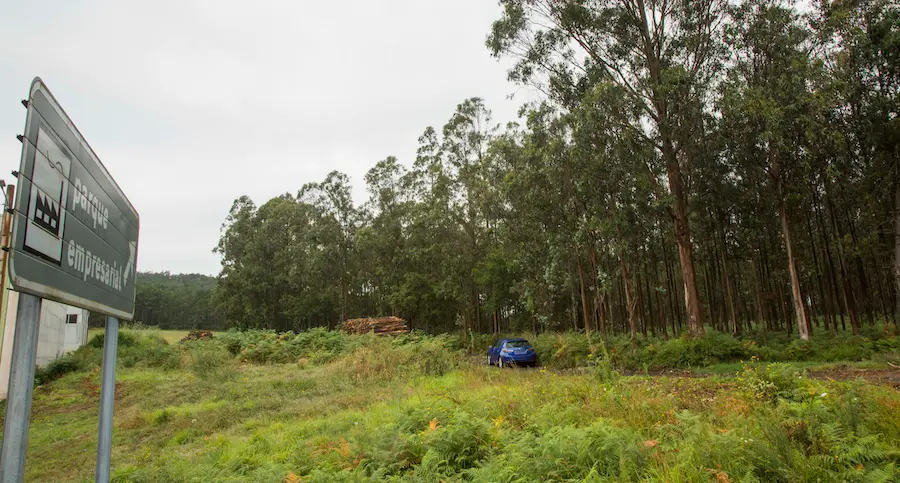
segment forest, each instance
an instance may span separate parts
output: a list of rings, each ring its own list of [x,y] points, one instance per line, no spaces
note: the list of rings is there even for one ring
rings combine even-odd
[[[136,277],[135,312],[135,320],[149,326],[156,326],[162,329],[221,329],[225,328],[225,322],[216,309],[214,296],[216,284],[216,278],[200,274],[172,274],[168,272],[138,272]],[[101,319],[99,326],[103,326]]]
[[[368,200],[354,204],[351,179],[340,171],[260,204],[243,195],[233,203],[215,250],[223,259],[215,298],[216,308],[229,326],[283,330],[337,326],[344,318],[392,314],[407,319],[413,329],[475,333],[563,330],[663,337],[698,336],[710,328],[737,335],[749,330],[779,330],[806,339],[821,331],[858,331],[866,325],[895,322],[900,312],[900,125],[897,94],[900,87],[900,7],[891,1],[825,1],[803,6],[764,0],[678,2],[667,0],[576,1],[503,0],[503,12],[487,33],[486,46],[492,56],[513,60],[510,81],[542,92],[542,101],[523,105],[519,122],[500,125],[480,98],[463,99],[442,128],[426,127],[410,164],[390,155],[374,164],[364,177]]]

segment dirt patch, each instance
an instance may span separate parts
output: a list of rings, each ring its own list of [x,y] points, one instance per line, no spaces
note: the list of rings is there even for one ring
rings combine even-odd
[[[900,390],[900,369],[889,368],[885,369],[861,369],[843,366],[824,369],[808,369],[807,374],[811,377],[822,380],[843,381],[851,381],[860,378],[870,383],[888,386]],[[664,370],[651,370],[645,373],[644,371],[626,370],[619,372],[625,376],[641,376],[648,375],[652,377],[693,378],[710,378],[712,374],[694,372],[682,369],[666,369]],[[590,371],[586,368],[575,368],[573,369],[551,369],[551,372],[562,375],[584,375]],[[733,374],[719,374],[718,376],[726,378],[736,376]]]
[[[621,371],[621,374],[627,376],[641,376],[648,375],[654,377],[671,377],[694,378],[703,378],[710,377],[710,374],[693,372],[689,370],[679,369],[659,369],[657,370],[648,370],[647,372],[634,370],[625,370]]]
[[[846,367],[834,367],[836,368],[808,370],[808,374],[812,377],[819,379],[840,381],[855,380],[861,378],[870,383],[890,386],[896,389],[900,389],[900,369],[857,369]]]

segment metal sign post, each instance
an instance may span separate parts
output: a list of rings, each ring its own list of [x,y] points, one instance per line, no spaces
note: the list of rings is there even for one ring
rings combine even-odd
[[[22,102],[27,108],[25,133],[19,137],[23,147],[19,170],[15,174],[18,184],[15,206],[10,211],[13,229],[9,238],[9,276],[12,289],[20,292],[13,351],[13,359],[0,460],[0,483],[23,481],[34,376],[41,300],[45,298],[107,315],[103,362],[96,481],[109,481],[118,326],[119,317],[131,321],[134,312],[136,263],[139,227],[138,213],[42,80],[36,77],[31,84],[28,100]]]
[[[12,352],[11,371],[8,385],[7,402],[3,431],[2,447],[0,447],[0,483],[18,483],[24,481],[25,463],[34,381],[41,299],[33,295],[22,293],[19,298]]]
[[[113,424],[112,423],[115,389],[115,378],[117,351],[118,319],[109,315],[106,321],[101,381],[100,411],[98,433],[98,446],[95,482],[107,483],[110,478],[110,468]]]

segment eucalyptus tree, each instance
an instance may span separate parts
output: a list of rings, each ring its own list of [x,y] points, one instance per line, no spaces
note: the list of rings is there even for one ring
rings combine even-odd
[[[339,309],[336,322],[345,320],[351,307],[351,297],[358,294],[358,287],[355,283],[357,266],[356,253],[354,249],[360,214],[353,203],[349,176],[333,170],[321,183],[308,183],[299,190],[297,196],[298,201],[313,208],[312,237],[317,256],[313,259],[322,279],[330,281],[334,286]],[[332,318],[328,317],[329,326]]]
[[[361,290],[371,302],[371,306],[364,306],[369,313],[399,315],[404,308],[394,297],[402,282],[403,274],[409,270],[407,256],[409,248],[406,242],[407,219],[411,201],[403,183],[407,169],[391,156],[375,164],[366,174],[365,179],[370,198],[362,210],[365,217],[357,233],[355,250],[359,261],[357,271],[363,277]]]
[[[564,0],[502,0],[503,14],[493,25],[487,44],[495,56],[509,55],[519,60],[509,74],[513,81],[538,84],[553,98],[567,107],[580,101],[579,92],[598,79],[615,83],[632,102],[641,108],[641,116],[636,120],[626,115],[611,117],[608,121],[618,123],[656,151],[656,155],[643,160],[652,172],[656,166],[664,167],[665,179],[652,178],[661,201],[666,199],[674,225],[691,334],[700,335],[704,331],[696,277],[688,207],[690,191],[684,172],[691,163],[691,144],[702,127],[700,117],[708,102],[708,91],[719,70],[720,32],[726,0],[606,0],[600,1]]]
[[[772,191],[768,198],[773,201],[780,221],[782,239],[785,247],[797,327],[802,339],[809,339],[809,321],[801,289],[787,205],[788,188],[804,177],[803,166],[808,163],[803,145],[809,117],[814,115],[813,93],[808,88],[812,65],[809,52],[810,31],[800,24],[796,13],[791,9],[767,0],[748,0],[733,10],[733,19],[728,30],[727,39],[734,49],[721,103],[727,151],[742,178],[758,183],[768,182]]]
[[[822,55],[832,72],[841,94],[843,103],[838,110],[853,138],[850,153],[853,163],[840,173],[846,177],[854,175],[860,191],[853,196],[868,203],[860,209],[865,214],[874,214],[878,219],[872,220],[880,239],[871,243],[881,249],[879,254],[874,254],[876,269],[887,265],[884,255],[890,252],[886,227],[893,224],[894,252],[892,274],[894,289],[895,320],[900,322],[900,96],[900,6],[892,0],[843,1],[819,2],[815,25],[825,48]],[[893,204],[893,223],[886,222]],[[855,168],[856,173],[849,172],[849,168]]]

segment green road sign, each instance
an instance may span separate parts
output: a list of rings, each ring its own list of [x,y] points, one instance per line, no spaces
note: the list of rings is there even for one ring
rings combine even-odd
[[[133,318],[135,290],[134,286],[139,226],[139,215],[43,82],[36,77],[30,89],[13,224],[9,267],[11,282],[15,290],[129,320]]]

